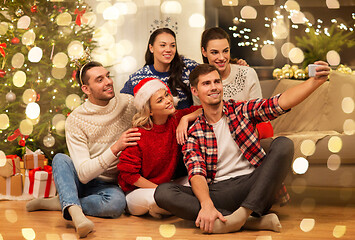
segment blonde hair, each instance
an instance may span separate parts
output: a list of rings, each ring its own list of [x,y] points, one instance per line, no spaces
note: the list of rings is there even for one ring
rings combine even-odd
[[[140,127],[147,130],[151,130],[153,127],[153,122],[150,115],[150,101],[148,100],[143,106],[141,110],[136,113],[133,117],[132,123],[133,127]]]

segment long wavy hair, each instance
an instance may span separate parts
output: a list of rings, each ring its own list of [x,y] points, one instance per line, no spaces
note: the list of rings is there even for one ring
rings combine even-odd
[[[171,91],[173,96],[178,96],[178,93],[177,88],[179,88],[184,92],[188,99],[188,101],[192,102],[192,95],[189,86],[185,84],[182,80],[182,75],[185,65],[182,60],[180,55],[178,53],[177,46],[176,48],[176,52],[174,57],[170,64],[170,67],[168,72],[170,76],[168,80],[167,84]],[[163,33],[166,33],[172,35],[176,42],[176,36],[174,32],[170,29],[168,28],[159,28],[154,31],[150,36],[148,43],[147,49],[145,55],[145,65],[150,65],[154,64],[154,56],[151,52],[149,48],[149,45],[153,45],[155,41],[157,36]]]
[[[132,122],[133,127],[142,127],[142,128],[147,130],[151,130],[153,126],[153,122],[150,115],[150,101],[148,100],[143,106],[143,108],[136,113],[133,117]]]
[[[201,52],[203,47],[206,52],[207,50],[207,46],[209,41],[219,39],[227,39],[230,48],[231,44],[231,41],[229,36],[227,32],[221,28],[219,27],[215,27],[207,29],[202,33],[201,42]],[[207,57],[203,56],[203,54],[202,53],[203,62],[208,64],[209,63]],[[233,60],[231,57],[230,62],[231,63],[235,64],[236,63],[238,59],[234,58]]]

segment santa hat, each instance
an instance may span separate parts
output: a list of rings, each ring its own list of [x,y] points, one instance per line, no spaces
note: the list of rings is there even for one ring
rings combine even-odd
[[[134,95],[134,103],[135,107],[140,111],[153,94],[157,92],[158,90],[163,89],[167,90],[168,93],[171,94],[171,92],[169,88],[165,83],[158,79],[154,78],[147,78],[143,79],[135,86],[133,91]]]

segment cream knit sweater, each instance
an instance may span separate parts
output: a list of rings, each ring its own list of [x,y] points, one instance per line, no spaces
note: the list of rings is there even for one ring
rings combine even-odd
[[[99,106],[87,101],[73,111],[66,120],[65,128],[66,132],[66,140],[71,159],[72,159],[80,181],[85,184],[95,178],[98,178],[104,181],[111,182],[117,182],[117,169],[118,157],[113,154],[110,148],[119,138],[124,131],[131,127],[132,118],[135,113],[135,109],[133,105],[133,96],[126,94],[118,94],[105,106]]]

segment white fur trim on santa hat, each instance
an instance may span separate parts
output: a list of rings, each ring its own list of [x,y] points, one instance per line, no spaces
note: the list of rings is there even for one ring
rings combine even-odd
[[[159,90],[161,89],[165,89],[168,90],[167,86],[162,82],[160,80],[154,79],[147,82],[139,89],[134,98],[134,103],[135,107],[139,110],[141,110],[146,102],[150,99],[151,96]]]

